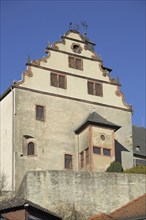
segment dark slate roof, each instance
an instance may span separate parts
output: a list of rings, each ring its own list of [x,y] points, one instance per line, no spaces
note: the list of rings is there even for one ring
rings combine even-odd
[[[55,217],[56,217],[61,220],[61,217],[58,216],[52,212],[51,212],[48,210],[32,202],[21,197],[15,197],[13,198],[8,200],[4,200],[0,202],[0,214],[4,213],[16,208],[21,209],[28,206],[26,205],[30,205],[29,206],[38,210],[47,213],[45,214],[49,214]]]
[[[123,220],[134,219],[132,218],[137,219],[146,219],[143,217],[146,217],[146,194],[142,194],[144,195],[138,197],[138,198],[135,199],[118,209],[111,213],[111,216],[120,220]]]
[[[94,113],[90,114],[83,124],[76,129],[75,132],[76,133],[78,134],[85,128],[89,125],[96,125],[109,128],[114,128],[112,129],[117,130],[121,127],[113,123],[108,121],[98,114],[99,113],[93,112]]]
[[[146,128],[142,127],[134,126],[132,127],[133,139],[133,150],[134,154],[141,156],[146,156]],[[138,146],[140,150],[138,152],[137,148]]]

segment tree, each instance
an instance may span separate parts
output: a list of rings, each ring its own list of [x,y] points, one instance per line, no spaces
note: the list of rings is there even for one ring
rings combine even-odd
[[[5,190],[8,183],[7,181],[7,177],[5,173],[1,173],[0,176],[0,196],[4,190]]]
[[[107,169],[106,172],[115,172],[116,173],[123,172],[123,169],[121,163],[117,162],[114,161],[114,163],[113,161]]]

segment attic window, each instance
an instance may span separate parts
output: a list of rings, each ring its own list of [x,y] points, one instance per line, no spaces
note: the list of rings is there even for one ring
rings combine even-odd
[[[136,146],[136,151],[140,152],[138,151],[140,151],[140,146]]]
[[[94,82],[90,81],[86,82],[89,84],[87,84],[88,88],[88,94],[97,96],[101,96],[102,98],[103,94],[103,88],[101,83]]]
[[[72,68],[80,70],[83,70],[83,60],[79,58],[75,57],[69,56],[69,67]]]
[[[55,73],[51,73],[51,77],[50,78],[51,82],[51,86],[58,87],[59,88],[66,89],[67,87],[66,80],[66,76],[61,74]]]
[[[72,44],[72,47],[71,47],[74,53],[79,53],[80,54],[82,50],[81,46],[78,44]]]

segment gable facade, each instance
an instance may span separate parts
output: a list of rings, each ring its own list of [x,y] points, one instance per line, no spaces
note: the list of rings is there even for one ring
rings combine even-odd
[[[84,170],[89,171],[104,171],[115,158],[115,139],[123,147],[121,153],[121,160],[124,170],[133,166],[132,137],[132,124],[131,120],[132,114],[132,109],[124,100],[124,96],[120,90],[120,85],[115,79],[111,79],[110,74],[111,69],[104,67],[102,59],[93,51],[95,44],[91,42],[87,38],[76,31],[68,31],[61,39],[61,40],[46,48],[47,56],[37,60],[27,61],[27,70],[23,73],[22,80],[15,82],[1,98],[1,113],[3,116],[2,123],[3,125],[1,135],[1,173],[5,172],[8,177],[8,189],[13,190],[18,189],[25,173],[31,170],[67,170],[80,171]],[[86,120],[93,111],[112,124],[115,124],[120,129],[116,129],[108,125],[98,123],[96,124],[89,123],[80,133],[75,132]],[[87,166],[82,166],[81,156],[83,159]],[[85,162],[86,157],[89,162],[89,164]],[[12,123],[6,123],[8,119]],[[81,151],[85,151],[83,156]]]

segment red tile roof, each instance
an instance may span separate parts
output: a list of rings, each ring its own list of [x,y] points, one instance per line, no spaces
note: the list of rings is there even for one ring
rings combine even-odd
[[[135,199],[118,209],[111,213],[111,216],[120,220],[126,220],[130,218],[142,217],[146,217],[146,194],[142,194],[144,195],[138,197],[138,198]]]
[[[91,217],[87,220],[118,220],[116,219],[110,215],[109,214],[101,213],[99,214]]]

